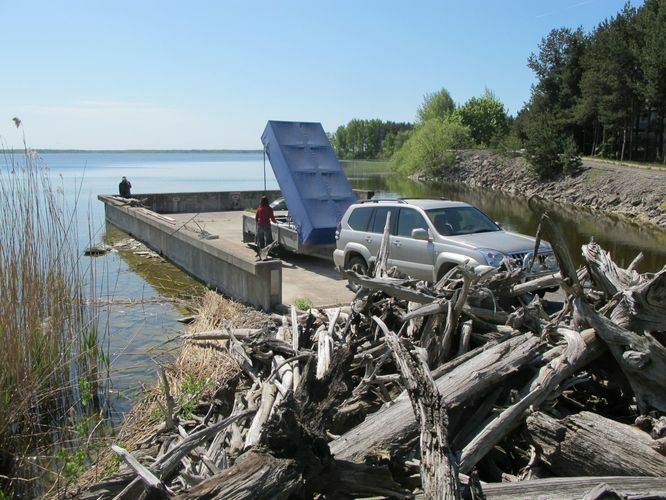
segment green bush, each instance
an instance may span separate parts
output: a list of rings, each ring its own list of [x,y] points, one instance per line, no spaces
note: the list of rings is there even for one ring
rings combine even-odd
[[[486,147],[491,146],[508,133],[509,127],[507,121],[507,112],[503,105],[488,88],[481,97],[472,97],[462,106],[456,109],[454,113],[462,124],[469,127],[472,138],[475,144],[481,147]]]
[[[525,130],[527,137],[525,145],[530,171],[541,179],[548,179],[573,173],[580,167],[581,161],[574,140],[563,129],[551,114],[543,113],[532,113],[526,121]]]
[[[407,175],[419,172],[428,173],[440,173],[442,169],[452,167],[455,161],[455,150],[469,147],[472,143],[469,129],[463,125],[454,121],[433,118],[426,121],[413,131],[408,139],[396,153],[391,161],[392,167]]]
[[[294,305],[297,309],[302,311],[306,311],[312,308],[313,304],[311,300],[307,298],[303,297],[299,297],[294,300]]]

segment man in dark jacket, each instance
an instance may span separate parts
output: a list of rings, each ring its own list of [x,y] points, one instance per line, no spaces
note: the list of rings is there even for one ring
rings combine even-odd
[[[132,186],[125,176],[123,176],[121,181],[119,185],[119,193],[120,197],[126,198],[130,198],[131,196],[130,190]]]

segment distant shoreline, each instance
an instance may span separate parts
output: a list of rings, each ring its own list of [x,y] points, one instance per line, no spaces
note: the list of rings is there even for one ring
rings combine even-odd
[[[186,153],[190,154],[207,153],[229,153],[244,154],[263,153],[263,149],[252,150],[238,149],[240,150],[230,149],[170,149],[166,150],[158,149],[148,149],[96,150],[74,149],[31,149],[40,154],[79,153]],[[10,149],[5,152],[12,153],[23,153],[24,149]]]

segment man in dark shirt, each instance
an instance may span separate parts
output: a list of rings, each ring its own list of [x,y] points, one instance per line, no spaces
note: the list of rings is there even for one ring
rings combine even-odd
[[[131,191],[131,184],[127,179],[124,175],[119,185],[119,193],[120,197],[126,198],[130,198],[131,196],[130,189]]]
[[[256,242],[259,248],[264,248],[273,242],[271,227],[270,221],[277,223],[276,218],[275,220],[273,209],[270,207],[267,196],[263,196],[261,199],[260,205],[257,209],[255,218],[257,226]]]

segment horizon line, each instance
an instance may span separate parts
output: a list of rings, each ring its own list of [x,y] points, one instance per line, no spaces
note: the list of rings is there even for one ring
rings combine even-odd
[[[30,148],[27,150],[42,153],[152,153],[150,152],[159,153],[220,153],[224,152],[237,153],[262,153],[264,149],[202,149],[198,148],[192,149],[99,149],[51,148]],[[24,149],[11,148],[4,150],[9,153],[22,153],[27,151]]]

